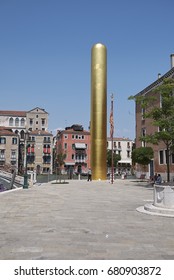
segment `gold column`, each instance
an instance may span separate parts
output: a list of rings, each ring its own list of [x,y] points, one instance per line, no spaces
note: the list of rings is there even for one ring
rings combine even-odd
[[[107,52],[106,47],[102,44],[98,43],[92,47],[91,56],[91,120],[90,124],[91,142],[91,158],[92,180],[106,180],[107,176],[107,165],[106,161],[107,149],[107,92],[106,94],[107,88]]]

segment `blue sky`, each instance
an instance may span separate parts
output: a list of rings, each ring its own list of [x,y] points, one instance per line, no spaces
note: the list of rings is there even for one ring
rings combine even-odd
[[[0,0],[0,110],[29,110],[37,107],[44,108],[49,114],[49,130],[55,133],[56,129],[78,123],[82,124],[87,130],[90,118],[90,81],[91,49],[94,44],[99,42],[104,44],[107,48],[107,61],[108,125],[108,136],[109,132],[110,94],[114,92],[114,122],[115,128],[114,137],[128,137],[134,140],[135,134],[135,109],[134,102],[127,100],[130,95],[135,94],[157,79],[158,73],[165,74],[170,68],[170,54],[174,52],[174,39],[173,32],[174,20],[173,16],[174,4],[173,0],[106,0],[4,0]]]

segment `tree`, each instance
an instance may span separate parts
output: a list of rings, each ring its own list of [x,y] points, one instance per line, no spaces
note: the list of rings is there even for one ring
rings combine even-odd
[[[113,151],[109,150],[107,152],[107,161],[108,167],[111,167],[112,165],[112,152]],[[114,167],[116,167],[119,160],[120,161],[121,160],[121,156],[118,154],[113,153],[113,163]]]
[[[150,147],[141,147],[134,149],[132,152],[132,162],[134,163],[138,163],[144,166],[144,167],[149,164],[154,155],[153,149]]]
[[[64,164],[65,162],[64,161],[66,158],[66,152],[65,154],[62,148],[62,147],[61,143],[58,147],[57,151],[56,162],[57,167],[61,168]]]
[[[137,96],[133,97],[129,97],[129,99],[134,99],[137,103],[141,104],[144,113],[143,116],[144,118],[148,118],[152,120],[152,125],[158,128],[153,134],[147,135],[139,138],[147,143],[151,143],[157,146],[161,142],[165,143],[166,153],[167,177],[167,181],[170,182],[170,159],[171,155],[174,151],[174,80],[170,78],[163,80],[163,83],[154,89],[151,96],[147,95]],[[157,103],[157,97],[159,98],[160,95],[160,107]]]

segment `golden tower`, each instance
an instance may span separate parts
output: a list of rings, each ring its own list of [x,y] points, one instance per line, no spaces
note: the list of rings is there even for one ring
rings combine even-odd
[[[107,176],[107,164],[106,160],[107,150],[107,52],[106,47],[102,44],[98,43],[92,47],[91,56],[91,120],[90,124],[91,142],[91,158],[92,180],[106,180]]]

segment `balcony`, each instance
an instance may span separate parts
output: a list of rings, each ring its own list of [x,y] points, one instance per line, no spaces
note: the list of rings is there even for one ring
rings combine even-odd
[[[12,164],[16,163],[17,159],[16,157],[11,157],[11,163],[14,163]]]
[[[43,140],[43,143],[51,143],[51,140],[46,138]]]
[[[4,161],[3,162],[5,161],[5,156],[0,156],[0,161]]]
[[[75,163],[86,163],[86,159],[84,158],[78,158],[78,156],[75,160]]]

